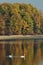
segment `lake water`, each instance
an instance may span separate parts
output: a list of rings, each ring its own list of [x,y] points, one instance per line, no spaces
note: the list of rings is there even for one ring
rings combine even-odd
[[[43,40],[39,40],[33,39],[35,40],[20,40],[6,41],[0,41],[0,65],[43,65]],[[10,58],[9,56],[10,54]],[[21,58],[21,56],[22,56],[22,57]]]

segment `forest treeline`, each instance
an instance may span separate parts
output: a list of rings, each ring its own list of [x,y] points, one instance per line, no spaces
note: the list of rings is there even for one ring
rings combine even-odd
[[[26,35],[33,34],[31,35],[36,34],[43,34],[43,17],[40,11],[35,7],[30,4],[18,3],[12,3],[14,4],[8,3],[2,3],[4,4],[0,4],[0,35],[17,35],[15,34],[19,35],[23,34],[21,35]]]

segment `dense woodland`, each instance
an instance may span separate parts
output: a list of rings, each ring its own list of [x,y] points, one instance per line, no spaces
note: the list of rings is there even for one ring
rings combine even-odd
[[[21,35],[26,35],[33,34],[31,35],[36,34],[43,34],[43,17],[40,11],[35,7],[30,4],[20,3],[12,3],[14,4],[8,3],[2,3],[4,4],[0,4],[0,35],[17,35],[15,34],[19,35],[23,34]]]
[[[22,3],[23,4],[17,3],[12,4],[8,3],[2,3],[4,4],[0,4],[0,35],[17,35],[15,34],[19,35],[23,34],[21,35],[29,35],[32,34],[30,35],[37,34],[43,34],[43,16],[39,10],[30,4],[26,4]],[[0,65],[40,65],[38,64],[42,65],[38,62],[42,62],[41,61],[43,58],[43,41],[39,40],[34,40],[36,39],[32,40],[21,40],[7,41],[0,41]],[[8,55],[19,56],[24,55],[25,56],[25,60],[24,58],[20,59],[22,58],[13,58],[11,59],[6,57],[6,56],[10,56]]]

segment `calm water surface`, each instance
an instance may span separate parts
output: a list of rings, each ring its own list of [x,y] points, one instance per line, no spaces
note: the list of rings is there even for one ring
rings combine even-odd
[[[14,40],[16,41],[12,40],[14,41],[0,41],[0,65],[43,65],[43,40]],[[9,58],[8,56],[10,55],[15,56],[17,57],[15,57]],[[24,58],[22,58],[19,56],[24,56]]]

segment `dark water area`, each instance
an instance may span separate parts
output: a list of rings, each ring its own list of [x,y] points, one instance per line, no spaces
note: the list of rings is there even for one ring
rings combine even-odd
[[[42,40],[38,40],[34,39],[35,40],[20,40],[6,41],[0,41],[0,65],[43,65],[43,38]],[[7,57],[10,55],[14,56],[12,57]],[[24,59],[23,57],[21,58],[20,56],[24,56]]]

